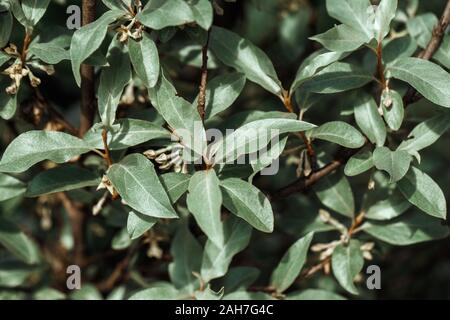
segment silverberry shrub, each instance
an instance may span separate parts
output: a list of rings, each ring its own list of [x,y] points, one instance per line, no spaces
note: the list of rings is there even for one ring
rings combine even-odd
[[[0,0],[0,104],[2,157],[0,163],[0,299],[322,299],[448,297],[450,276],[446,214],[449,151],[446,131],[450,124],[450,38],[446,31],[450,20],[450,1],[344,0],[235,0],[85,0],[73,3],[63,0]]]

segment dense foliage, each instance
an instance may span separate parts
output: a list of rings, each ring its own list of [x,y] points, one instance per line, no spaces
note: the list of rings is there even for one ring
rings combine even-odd
[[[85,0],[74,5],[64,0],[0,0],[0,124],[3,154],[0,161],[0,299],[48,299],[310,299],[439,297],[450,298],[447,213],[449,140],[445,135],[450,123],[450,38],[446,31],[450,18],[450,1],[388,0],[224,0]],[[81,269],[81,288],[71,290],[78,274],[75,265]],[[370,277],[374,269],[381,278],[381,287]],[[71,28],[82,20],[82,28]]]

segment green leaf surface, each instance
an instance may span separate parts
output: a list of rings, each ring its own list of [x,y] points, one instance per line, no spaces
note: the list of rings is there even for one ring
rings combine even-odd
[[[28,264],[36,264],[40,259],[39,254],[39,250],[36,244],[15,225],[12,223],[2,218],[0,221],[0,242],[7,250],[13,254],[22,261]]]
[[[73,35],[70,48],[70,55],[72,63],[72,69],[76,82],[80,87],[81,81],[80,68],[81,64],[99,48],[105,38],[109,24],[110,24],[120,17],[124,15],[124,12],[120,10],[112,10],[106,12],[99,18],[93,22],[77,30]]]
[[[375,39],[380,42],[389,34],[391,21],[395,18],[398,2],[397,0],[381,0],[375,12],[374,29],[375,35]]]
[[[191,233],[188,228],[187,223],[182,223],[178,229],[173,240],[170,251],[173,258],[173,260],[169,265],[169,273],[171,281],[177,288],[186,290],[190,293],[193,293],[198,285],[198,278],[194,276],[193,271],[199,274],[203,250],[199,243]]]
[[[371,19],[371,15],[373,15],[373,8],[371,11],[371,4],[369,0],[326,0],[326,7],[329,15],[334,18],[338,20],[344,24],[349,26],[364,33],[369,41],[373,37],[374,33],[372,24],[370,23]]]
[[[404,116],[404,107],[402,98],[400,94],[396,91],[391,89],[388,91],[384,90],[382,94],[380,104],[383,112],[383,116],[386,122],[391,129],[395,131],[400,129]]]
[[[341,52],[331,52],[324,49],[317,51],[304,60],[297,71],[296,76],[291,86],[290,91],[291,95],[302,83],[313,76],[323,68],[341,59],[345,58],[349,54]]]
[[[130,211],[128,216],[127,223],[127,230],[129,237],[133,240],[138,238],[153,227],[157,223],[157,219],[153,217],[148,216],[135,211]]]
[[[328,50],[339,53],[340,52],[350,52],[356,50],[368,41],[367,36],[363,32],[343,24],[336,26],[325,32],[321,34],[316,35],[310,38],[310,39],[318,42],[324,46]]]
[[[161,218],[176,218],[177,214],[172,207],[169,198],[156,173],[153,164],[144,156],[140,154],[130,154],[119,162],[112,165],[107,172],[107,176],[123,200],[132,208],[141,213],[152,217]]]
[[[373,80],[372,76],[366,71],[352,64],[341,62],[335,62],[322,70],[309,80],[304,83],[302,87],[304,90],[316,93],[328,94],[342,92],[361,87]]]
[[[311,242],[314,234],[309,232],[305,237],[301,238],[294,243],[287,251],[283,256],[281,260],[278,265],[272,273],[270,283],[278,292],[282,292],[289,288],[293,283],[299,274],[306,260],[307,255],[309,248]]]
[[[244,87],[246,81],[245,74],[234,72],[218,76],[208,81],[206,89],[205,100],[205,119],[209,119],[231,106],[238,97]],[[192,104],[197,107],[198,101],[198,95]]]
[[[230,31],[219,27],[213,26],[211,30],[209,45],[215,56],[225,64],[236,69],[238,71],[244,73],[249,80],[254,82],[271,92],[278,95],[282,93],[282,87],[272,63],[268,57],[264,52],[249,41]]]
[[[345,176],[339,172],[335,173],[323,178],[312,188],[323,205],[347,217],[353,217],[355,208],[353,193],[349,181]]]
[[[188,209],[193,215],[198,225],[211,241],[218,246],[222,245],[224,241],[224,237],[221,219],[222,194],[219,185],[220,183],[214,170],[210,169],[211,170],[200,171],[196,172],[191,178],[189,184],[187,200]]]
[[[44,171],[35,176],[28,184],[26,192],[26,197],[32,197],[59,192],[72,190],[86,187],[97,186],[99,185],[101,179],[93,172],[83,168],[72,165],[65,165]]]
[[[70,52],[64,48],[64,47],[53,42],[47,43],[31,43],[28,53],[28,57],[32,56],[37,58],[46,63],[54,65],[64,60],[70,60]]]
[[[229,178],[220,182],[222,193],[224,206],[235,215],[243,219],[257,229],[264,232],[272,232],[274,225],[274,218],[270,202],[262,192],[250,183],[237,178]]]
[[[109,150],[119,150],[124,149],[155,139],[170,139],[171,135],[169,131],[148,121],[128,118],[123,118],[116,121],[120,128],[112,132],[108,130],[107,139]],[[90,147],[97,149],[104,149],[104,146],[102,138],[102,133],[103,125],[99,123],[95,125],[84,135],[83,139]]]
[[[378,170],[383,170],[387,172],[390,176],[390,182],[396,182],[403,178],[407,172],[409,168],[412,159],[410,155],[405,151],[400,150],[398,151],[392,151],[386,147],[377,147],[373,153],[373,162],[375,166]]]
[[[0,173],[0,201],[4,201],[21,195],[25,192],[26,188],[26,184],[21,181],[18,179],[9,175]]]
[[[179,198],[185,193],[187,192],[191,176],[187,174],[173,172],[169,172],[164,174],[160,176],[162,182],[170,198],[172,203],[176,203]]]
[[[180,294],[176,288],[172,286],[162,286],[160,287],[153,287],[141,290],[133,294],[128,300],[176,300],[181,299]]]
[[[149,35],[145,31],[141,40],[140,41],[136,41],[132,39],[129,39],[128,43],[130,59],[135,71],[139,78],[143,81],[144,85],[148,88],[154,87],[158,80],[160,68],[158,51],[156,45]]]
[[[446,200],[444,194],[439,186],[425,173],[412,166],[403,179],[398,182],[398,187],[401,192],[408,201],[426,213],[432,216],[444,219],[446,218]]]
[[[50,160],[57,163],[62,163],[67,161],[74,157],[87,152],[91,149],[84,141],[74,136],[62,132],[50,131],[43,131],[33,130],[21,134],[10,143],[6,149],[0,162],[0,172],[22,172],[39,162],[45,160]]]
[[[21,1],[23,12],[24,14],[31,25],[31,26],[35,26],[38,23],[45,13],[50,2],[50,0],[23,0]]]
[[[386,127],[382,118],[378,111],[377,105],[372,97],[368,96],[365,96],[360,98],[354,108],[354,113],[356,122],[360,128],[370,141],[380,147],[384,145],[386,138],[387,134]]]
[[[311,138],[317,139],[324,140],[335,143],[348,148],[359,148],[363,146],[365,142],[365,139],[359,131],[352,126],[344,122],[340,121],[331,121],[309,131],[308,134]]]
[[[345,175],[350,176],[355,176],[367,171],[374,166],[373,160],[373,156],[371,151],[367,149],[363,149],[351,157],[347,162],[345,166],[344,171]]]
[[[10,11],[6,11],[4,12],[0,12],[0,48],[2,48],[6,46],[10,38],[11,33],[13,24],[13,20],[12,15]],[[1,62],[0,65],[2,64]]]
[[[201,276],[204,281],[209,282],[210,280],[224,276],[227,272],[229,266],[233,257],[238,253],[247,247],[248,243],[249,243],[252,230],[250,226],[240,219],[233,217],[229,217],[223,224],[224,243],[219,246],[209,240],[206,242],[201,267]]]
[[[272,137],[281,134],[289,132],[299,132],[314,128],[314,125],[306,122],[290,119],[263,119],[250,122],[242,126],[228,135],[223,139],[212,145],[210,154],[214,155],[215,159],[215,163],[231,162],[238,158],[241,155],[255,152],[263,148],[268,145]]]
[[[434,240],[446,238],[450,233],[450,229],[447,225],[442,224],[440,220],[418,213],[416,214],[412,214],[405,217],[401,217],[389,222],[367,222],[362,226],[362,230],[372,236],[378,239],[393,245],[399,245],[401,246],[414,244]]]
[[[116,116],[116,111],[124,89],[131,79],[131,73],[130,58],[126,47],[117,40],[113,40],[108,50],[107,58],[109,66],[103,68],[100,76],[100,80],[98,90],[98,109],[103,125],[107,128],[111,128],[115,122]]]
[[[450,92],[448,89],[450,86],[450,76],[447,71],[432,62],[417,58],[406,57],[397,60],[388,66],[387,71],[391,77],[404,81],[408,83],[427,99],[432,102],[443,107],[450,108]]]
[[[357,296],[358,291],[354,284],[354,279],[358,273],[362,270],[364,263],[364,259],[360,247],[360,242],[356,240],[351,240],[347,245],[343,244],[336,246],[333,252],[331,261],[333,273],[339,283],[344,289],[353,294]]]
[[[404,150],[412,154],[421,150],[433,144],[446,132],[450,125],[450,111],[445,113],[436,115],[436,116],[418,124],[410,133],[408,136],[408,138],[399,145],[398,150]]]

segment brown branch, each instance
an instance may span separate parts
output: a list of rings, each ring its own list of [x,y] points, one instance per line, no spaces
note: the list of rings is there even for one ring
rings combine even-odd
[[[201,78],[201,82],[199,88],[199,93],[197,109],[201,119],[204,121],[205,114],[206,96],[206,89],[208,72],[207,68],[208,54],[208,49],[210,34],[210,28],[207,33],[206,43],[205,44],[202,48],[202,57]]]
[[[387,84],[384,73],[384,66],[382,60],[382,43],[381,40],[378,44],[376,52],[377,58],[377,76],[381,83],[382,89],[386,89]]]
[[[343,165],[347,162],[350,157],[357,153],[361,149],[346,149],[342,148],[338,153],[335,159],[317,171],[306,177],[302,177],[298,179],[290,184],[271,195],[271,200],[274,201],[287,197],[292,194],[306,191],[313,185],[326,176],[330,174]]]
[[[125,278],[130,263],[139,246],[135,243],[128,251],[126,255],[116,266],[110,275],[104,280],[97,285],[98,289],[103,292],[107,292],[111,291],[118,282]]]
[[[83,211],[63,192],[57,194],[58,197],[66,211],[70,220],[72,228],[72,232],[74,240],[73,262],[80,267],[84,265],[85,261],[84,256],[84,220],[85,216]]]
[[[113,164],[112,158],[111,157],[109,148],[107,140],[107,130],[104,128],[102,131],[102,139],[104,147],[104,150],[105,152],[103,156],[107,164],[108,168]]]
[[[446,6],[442,15],[437,25],[433,28],[432,37],[425,49],[419,53],[417,57],[425,60],[430,60],[439,48],[441,44],[447,28],[450,23],[450,0],[448,0]],[[414,88],[409,88],[409,89],[403,99],[403,102],[405,106],[413,103],[419,100],[420,96]]]
[[[95,113],[95,79],[94,68],[86,64],[82,64],[80,72],[81,74],[81,111],[80,122],[79,135],[82,136],[87,132],[92,125]],[[95,0],[82,0],[82,26],[87,25],[95,20]]]

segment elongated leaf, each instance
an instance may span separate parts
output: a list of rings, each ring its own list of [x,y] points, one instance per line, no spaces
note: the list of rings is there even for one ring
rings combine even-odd
[[[323,205],[331,209],[348,217],[353,217],[355,209],[353,193],[350,185],[346,177],[338,172],[331,175],[321,179],[313,188],[317,196]]]
[[[224,243],[220,246],[218,246],[209,239],[206,243],[201,268],[201,278],[207,282],[213,279],[221,277],[226,274],[230,263],[234,255],[246,248],[249,242],[251,234],[251,227],[240,219],[232,217],[229,217],[223,224]]]
[[[245,76],[241,73],[234,72],[218,76],[209,81],[208,81],[206,90],[205,101],[205,119],[208,119],[228,108],[238,97],[244,87],[246,81]],[[198,102],[198,95],[192,104],[196,106]]]
[[[330,52],[326,50],[319,50],[314,53],[304,60],[304,61],[299,68],[290,89],[291,94],[306,80],[310,78],[323,68],[347,56],[347,53],[341,52]]]
[[[265,53],[260,49],[247,40],[242,38],[236,34],[223,28],[213,26],[211,30],[210,41],[210,47],[214,54],[219,59],[225,64],[232,67],[245,74],[248,79],[260,85],[265,89],[275,94],[279,95],[282,91],[282,87],[272,63]]]
[[[114,187],[125,202],[132,208],[143,214],[153,217],[162,218],[176,218],[177,215],[172,207],[168,196],[158,178],[153,165],[146,157],[140,154],[130,154],[118,163],[112,165],[108,170],[107,175]]]
[[[3,174],[0,173],[0,201],[4,201],[18,196],[24,193],[25,193],[26,187],[25,183],[9,175]]]
[[[109,48],[107,58],[110,66],[102,69],[98,91],[98,107],[101,119],[104,126],[110,128],[112,127],[115,121],[117,108],[124,89],[131,79],[131,71],[129,55],[125,46],[117,40],[113,40]]]
[[[221,181],[221,185],[223,193],[223,203],[226,208],[237,216],[243,219],[257,229],[264,232],[273,232],[274,220],[271,205],[269,201],[264,194],[251,184],[238,178],[229,178]]]
[[[4,89],[3,89],[1,90],[0,91],[0,117],[4,119],[4,120],[8,120],[12,118],[16,112],[17,106],[17,94],[13,95],[7,94]],[[0,88],[5,88],[7,83],[6,78],[1,80],[0,83],[2,85],[6,85]]]
[[[100,46],[106,35],[109,24],[110,24],[120,17],[125,14],[123,11],[117,10],[112,10],[105,13],[95,21],[81,28],[75,32],[72,38],[70,49],[70,55],[72,63],[72,69],[76,82],[80,87],[81,80],[80,71],[80,66],[84,60],[93,54]]]
[[[313,233],[308,233],[305,237],[301,238],[294,243],[283,256],[280,262],[276,268],[272,273],[270,282],[273,287],[276,288],[277,292],[282,292],[289,288],[295,280],[299,274],[305,262],[309,247],[313,237]]]
[[[39,162],[45,160],[50,160],[57,163],[61,163],[66,162],[72,158],[79,155],[90,151],[90,147],[82,140],[73,136],[62,132],[44,131],[33,130],[21,134],[10,143],[6,149],[0,162],[0,172],[22,172]]]
[[[401,126],[404,116],[404,107],[403,103],[402,98],[398,92],[394,90],[390,90],[388,91],[384,90],[381,97],[381,102],[380,102],[383,113],[384,118],[389,127],[393,130],[398,130]]]
[[[171,172],[161,175],[160,177],[172,203],[174,203],[188,190],[189,182],[191,176],[187,174]]]
[[[372,76],[366,71],[348,63],[339,62],[335,62],[324,69],[311,79],[305,82],[302,87],[304,90],[317,93],[334,93],[341,92],[361,87],[363,86],[372,80]]]
[[[359,127],[372,143],[374,143],[378,146],[383,146],[385,142],[387,133],[386,131],[386,127],[381,116],[378,111],[377,106],[375,102],[372,97],[368,96],[363,96],[358,102],[354,109],[355,119]]]
[[[363,231],[376,238],[393,245],[409,245],[422,242],[445,238],[450,234],[450,230],[448,226],[444,225],[437,219],[418,213],[419,214],[412,214],[405,217],[401,217],[390,222],[366,222],[362,227]]]
[[[191,233],[188,228],[187,223],[183,223],[179,226],[171,247],[171,254],[174,259],[172,263],[169,264],[169,273],[172,283],[179,289],[184,289],[191,293],[193,293],[198,285],[198,279],[194,276],[193,272],[199,273],[203,251],[199,243]]]
[[[1,66],[12,58],[12,57],[1,51],[0,52],[0,66]]]
[[[408,201],[426,213],[432,216],[444,219],[446,218],[446,199],[440,187],[426,174],[415,167],[411,167],[410,169],[403,179],[398,182],[398,187],[399,189]]]
[[[4,12],[0,12],[0,48],[2,48],[6,46],[10,38],[11,33],[13,24],[13,19],[10,11],[6,11]]]
[[[326,7],[329,15],[334,18],[347,25],[357,30],[361,30],[366,36],[368,40],[373,39],[373,30],[372,25],[368,22],[371,21],[370,16],[374,14],[369,0],[326,0]]]
[[[410,155],[405,151],[400,150],[398,151],[392,151],[386,147],[377,147],[373,153],[373,162],[375,166],[378,170],[383,170],[387,172],[390,176],[390,182],[396,182],[403,178],[409,169],[410,163],[412,159]]]
[[[241,155],[255,152],[267,146],[274,135],[275,136],[289,132],[296,132],[303,131],[314,128],[315,126],[306,122],[290,119],[264,119],[250,122],[242,126],[232,133],[228,135],[223,139],[212,145],[210,154],[214,155],[216,163],[232,162]]]
[[[344,122],[340,121],[332,121],[315,128],[308,132],[308,135],[313,138],[332,142],[348,148],[358,148],[364,145],[365,139],[360,132],[350,125]]]
[[[448,89],[450,85],[450,76],[447,71],[446,71],[439,66],[429,61],[417,58],[407,57],[396,60],[393,64],[389,65],[387,69],[391,77],[407,82],[412,86],[427,99],[432,102],[443,107],[450,108],[450,93]]]
[[[98,186],[100,179],[96,174],[86,169],[71,165],[64,165],[40,173],[33,178],[29,183],[27,187],[26,194],[27,197],[34,197],[47,194],[77,189],[92,186]]]
[[[375,12],[375,16],[374,27],[375,37],[378,42],[381,42],[384,38],[389,33],[390,29],[390,23],[394,18],[396,13],[398,2],[397,0],[382,0],[378,6]]]
[[[218,246],[222,245],[224,241],[224,237],[220,215],[221,213],[220,209],[222,204],[222,197],[219,185],[219,180],[214,170],[210,169],[205,171],[198,171],[191,177],[188,190],[187,203],[189,211],[192,213],[198,225],[211,241]]]
[[[332,267],[333,273],[339,283],[344,289],[353,294],[358,294],[358,291],[355,286],[353,282],[355,277],[362,269],[364,264],[364,259],[360,247],[360,242],[356,240],[350,240],[349,245],[339,244],[334,250],[332,256]]]
[[[160,68],[159,61],[159,57],[157,48],[154,42],[145,31],[141,40],[137,41],[130,39],[128,43],[130,58],[133,65],[135,71],[138,76],[143,82],[145,86],[149,88],[155,86],[158,80]]]
[[[171,26],[177,26],[196,21],[204,30],[209,29],[212,23],[213,13],[212,7],[209,1],[205,0],[199,0],[188,2],[181,0],[167,0],[163,1],[160,0],[156,1],[149,1],[142,11],[137,15],[137,19],[143,24],[149,28],[159,30]]]
[[[153,227],[156,223],[158,219],[134,211],[130,211],[127,221],[127,230],[130,238],[133,240],[138,238]]]
[[[199,115],[196,108],[193,108],[189,102],[178,96],[175,88],[163,72],[160,72],[160,77],[155,87],[149,89],[149,94],[152,104],[173,129],[176,135],[180,137],[185,146],[196,153],[193,157],[199,157],[203,152],[206,147],[206,134]]]
[[[33,26],[37,24],[45,13],[49,4],[50,0],[22,0],[21,2],[22,4],[23,12],[30,23]]]
[[[33,56],[48,64],[56,64],[64,60],[70,60],[70,52],[60,45],[51,42],[49,43],[33,43],[30,47],[28,52],[28,56]]]
[[[343,24],[342,25],[338,25],[323,33],[310,37],[310,39],[318,42],[324,46],[328,50],[336,52],[350,52],[356,50],[368,41],[368,39],[366,35],[358,29],[355,29]]]
[[[370,169],[374,166],[373,161],[372,154],[371,150],[363,149],[349,159],[346,164],[344,169],[344,173],[348,176],[355,176],[365,172]]]
[[[431,145],[438,140],[441,135],[446,132],[450,125],[450,112],[443,113],[445,114],[440,114],[417,125],[411,132],[406,140],[402,142],[398,148],[398,150],[404,150],[412,154],[412,153],[417,152]]]
[[[116,121],[119,127],[115,132],[108,131],[107,138],[108,146],[110,150],[119,150],[124,149],[155,139],[170,139],[171,135],[169,131],[148,121],[128,118],[123,118]],[[91,128],[82,139],[90,146],[96,149],[104,149],[104,146],[102,138],[102,133],[103,125],[100,122]]]
[[[377,202],[370,206],[366,211],[365,217],[369,219],[380,220],[389,220],[394,218],[400,215],[410,208],[411,204],[403,197],[399,191],[395,191],[385,199]]]
[[[12,223],[4,219],[0,219],[0,244],[4,246],[7,250],[14,254],[19,259],[28,264],[36,264],[40,259],[39,254],[39,250],[36,244],[17,227]]]

